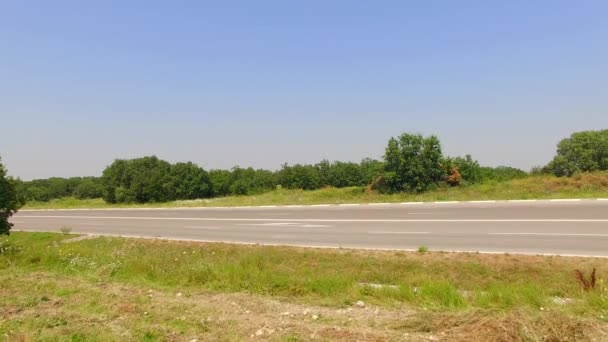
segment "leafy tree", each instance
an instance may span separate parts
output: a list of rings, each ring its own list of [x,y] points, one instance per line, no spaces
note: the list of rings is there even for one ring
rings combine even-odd
[[[320,188],[321,184],[321,178],[318,169],[311,165],[304,165],[298,164],[291,166],[284,164],[283,167],[279,173],[279,182],[281,186],[291,189],[298,189],[311,190]]]
[[[21,203],[19,202],[14,180],[6,175],[6,170],[0,160],[0,235],[4,234],[9,235],[12,224],[8,220],[18,209]]]
[[[171,166],[170,170],[168,188],[167,191],[169,193],[168,197],[171,199],[189,199],[206,198],[212,196],[212,184],[208,173],[203,169],[191,162],[185,163],[177,163]]]
[[[378,176],[382,174],[384,167],[384,163],[374,159],[366,158],[361,161],[360,165],[363,184],[368,185],[372,183]]]
[[[557,156],[545,167],[546,171],[551,172],[558,176],[570,176],[579,171],[585,171],[608,170],[608,130],[601,130],[597,131],[585,131],[573,133],[570,137],[562,140],[557,147]]]
[[[154,202],[160,202],[172,199],[171,194],[171,177],[170,179],[171,165],[167,162],[159,159],[155,156],[125,160],[117,160],[111,165],[106,168],[103,173],[102,180],[104,187],[104,199],[110,203],[126,203],[135,202],[139,203]]]
[[[85,177],[80,180],[78,185],[74,189],[72,195],[77,198],[82,199],[88,199],[99,198],[103,196],[103,188],[99,179],[95,177]]]
[[[209,174],[212,187],[212,192],[213,196],[226,196],[230,194],[230,188],[232,179],[231,178],[231,172],[228,170],[221,170],[210,170]]]
[[[424,137],[420,134],[411,134],[405,133],[397,138],[391,138],[386,149],[385,156],[385,170],[379,190],[386,192],[398,192],[402,191],[411,192],[421,192],[434,187],[444,178],[446,173],[441,164],[443,157],[439,140],[436,136],[432,135],[428,137]]]

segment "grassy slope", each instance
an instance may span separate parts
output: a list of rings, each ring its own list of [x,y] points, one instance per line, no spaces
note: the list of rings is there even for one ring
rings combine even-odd
[[[187,340],[196,336],[208,340],[242,340],[262,328],[277,331],[270,337],[277,340],[307,340],[317,332],[319,340],[375,340],[398,339],[408,336],[415,340],[436,336],[447,336],[455,340],[523,340],[594,338],[600,340],[608,335],[608,292],[603,281],[608,274],[608,259],[437,253],[378,252],[345,250],[326,250],[109,238],[98,238],[68,243],[59,242],[71,236],[49,233],[18,233],[11,234],[7,244],[22,250],[0,254],[0,333],[19,338],[61,339],[72,334],[73,340],[148,339]],[[573,274],[575,269],[589,270],[596,267],[599,275],[598,290],[589,293],[581,290]],[[396,286],[392,288],[375,289],[360,283],[372,283]],[[319,314],[319,320],[298,312],[310,310]],[[556,297],[569,299],[567,305],[555,303]],[[367,304],[363,312],[354,303],[361,300]],[[297,317],[282,315],[283,311],[298,311]],[[209,323],[200,317],[214,316]]]
[[[608,197],[608,172],[596,172],[569,178],[560,178],[552,176],[533,176],[523,179],[501,182],[495,182],[459,187],[442,188],[421,194],[406,194],[384,195],[368,191],[364,188],[345,188],[337,189],[333,188],[312,191],[292,190],[278,190],[258,195],[228,197],[202,200],[178,201],[165,203],[108,205],[100,199],[88,200],[79,200],[72,198],[61,199],[48,202],[33,202],[26,205],[25,209],[80,208],[131,207],[186,207],[223,206],[275,205],[308,204],[357,203],[390,202],[460,200],[490,200],[523,199],[576,198],[593,198]]]

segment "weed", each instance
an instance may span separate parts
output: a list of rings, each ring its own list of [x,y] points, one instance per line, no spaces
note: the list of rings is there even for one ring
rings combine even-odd
[[[596,286],[596,269],[595,266],[590,274],[589,278],[586,277],[583,272],[579,270],[575,270],[575,275],[576,279],[580,285],[583,290],[588,291],[595,290]]]
[[[427,247],[423,245],[421,246],[419,246],[417,250],[420,253],[427,253],[429,251]]]

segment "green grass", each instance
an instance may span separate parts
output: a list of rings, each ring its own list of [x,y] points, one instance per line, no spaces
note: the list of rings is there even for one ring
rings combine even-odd
[[[445,187],[419,194],[403,194],[385,195],[374,192],[362,187],[338,188],[329,188],[311,191],[279,189],[258,195],[240,196],[159,203],[135,204],[119,204],[113,205],[105,203],[102,199],[80,200],[73,198],[66,198],[58,199],[47,202],[30,202],[23,209],[95,208],[130,207],[197,207],[222,206],[290,205],[325,204],[356,203],[367,203],[423,201],[443,201],[534,199],[581,198],[597,198],[608,197],[608,172],[593,172],[569,178],[560,178],[548,175],[538,176],[531,176],[527,178],[501,182],[490,182],[458,187]]]
[[[78,333],[85,340],[111,340],[118,332],[101,323],[132,311],[134,322],[128,323],[130,334],[140,340],[164,340],[175,331],[188,335],[211,334],[211,340],[239,340],[255,332],[238,330],[239,323],[224,320],[220,326],[201,324],[199,317],[206,315],[199,303],[214,302],[214,310],[226,311],[217,307],[219,297],[225,307],[232,307],[234,299],[212,296],[255,296],[291,303],[282,305],[312,305],[330,308],[356,307],[357,301],[364,301],[365,305],[397,311],[386,318],[408,310],[413,311],[412,319],[431,312],[434,318],[426,323],[451,322],[447,325],[429,327],[430,331],[452,331],[473,324],[469,316],[499,319],[497,327],[505,325],[502,319],[516,313],[524,326],[512,326],[513,330],[542,336],[551,327],[549,334],[578,334],[579,327],[587,332],[608,331],[608,292],[604,282],[608,273],[608,259],[428,252],[424,253],[408,252],[337,250],[166,241],[102,237],[63,243],[75,235],[55,233],[36,233],[16,232],[0,240],[0,311],[8,312],[11,319],[0,320],[0,332],[37,331],[39,335],[27,335],[34,339],[66,340],[65,336],[78,340]],[[587,271],[597,268],[599,288],[591,292],[582,291],[574,276],[575,268]],[[331,317],[336,311],[332,309],[320,315],[319,324],[334,324],[345,317]],[[402,329],[416,332],[421,326],[397,328],[404,322],[388,324],[396,334]],[[153,292],[163,294],[164,302],[154,304],[146,294]],[[286,330],[284,335],[277,335],[278,340],[300,334]],[[551,320],[562,317],[555,327],[538,319]],[[555,303],[557,297],[568,299],[568,304]],[[564,332],[559,327],[572,326],[577,329]],[[259,301],[258,297],[246,297],[245,302]],[[383,331],[383,325],[364,319]],[[176,293],[180,293],[180,303],[174,302]],[[236,335],[225,335],[226,331],[237,331]],[[23,319],[23,311],[32,313]],[[261,314],[262,322],[270,318]],[[355,329],[345,321],[345,327]]]
[[[389,306],[405,302],[410,305],[436,307],[442,309],[475,307],[505,309],[524,306],[535,308],[543,304],[551,306],[551,298],[558,296],[593,301],[589,309],[599,312],[608,310],[602,302],[582,291],[573,274],[574,270],[596,267],[602,281],[608,274],[608,259],[574,259],[555,257],[544,257],[440,253],[368,252],[349,250],[325,250],[276,247],[158,241],[102,237],[63,244],[58,242],[72,235],[49,233],[32,233],[16,232],[4,243],[19,247],[22,251],[4,254],[0,260],[0,268],[6,269],[17,268],[32,271],[50,271],[65,275],[125,282],[145,286],[187,289],[205,289],[222,292],[242,292],[262,295],[294,298],[302,302],[330,305],[341,305],[363,299],[381,305]],[[365,288],[361,283],[371,283],[397,286],[392,295],[387,288]],[[608,297],[608,292],[603,287],[598,294]],[[410,291],[412,295],[398,294]]]

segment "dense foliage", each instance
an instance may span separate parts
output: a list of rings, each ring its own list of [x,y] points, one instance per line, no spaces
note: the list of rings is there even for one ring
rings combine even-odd
[[[558,176],[571,176],[577,172],[585,172],[601,170],[608,170],[608,130],[601,130],[597,131],[585,131],[573,133],[570,137],[560,141],[557,147],[557,154],[553,160],[544,168],[545,172],[552,173]]]
[[[79,177],[65,178],[53,177],[48,179],[40,179],[24,182],[19,181],[17,184],[18,191],[21,197],[27,201],[48,201],[52,199],[66,197],[75,197],[81,199],[98,198],[102,197],[102,188],[99,177]]]
[[[8,235],[12,226],[12,225],[8,220],[18,209],[20,205],[18,198],[14,180],[7,176],[6,170],[0,160],[0,235],[4,234]]]
[[[45,201],[65,197],[84,199],[103,197],[107,203],[140,203],[195,199],[235,195],[246,195],[259,194],[279,188],[311,190],[327,187],[359,187],[370,186],[374,190],[387,193],[404,192],[421,192],[439,186],[457,186],[489,181],[503,181],[527,176],[526,172],[510,167],[482,167],[469,155],[462,157],[447,157],[443,155],[439,139],[434,136],[425,137],[419,134],[405,134],[389,140],[383,160],[363,159],[360,163],[323,160],[316,164],[284,164],[279,171],[236,167],[229,170],[205,170],[192,162],[171,164],[154,156],[132,159],[117,159],[103,171],[102,177],[50,178],[16,183],[18,194],[25,201]]]
[[[398,192],[421,192],[429,189],[436,185],[446,177],[446,171],[442,164],[443,158],[440,141],[436,136],[423,137],[421,134],[411,134],[405,133],[397,138],[391,138],[388,143],[385,154],[385,160],[384,173],[375,183],[375,187],[379,190],[383,192],[393,193]]]

